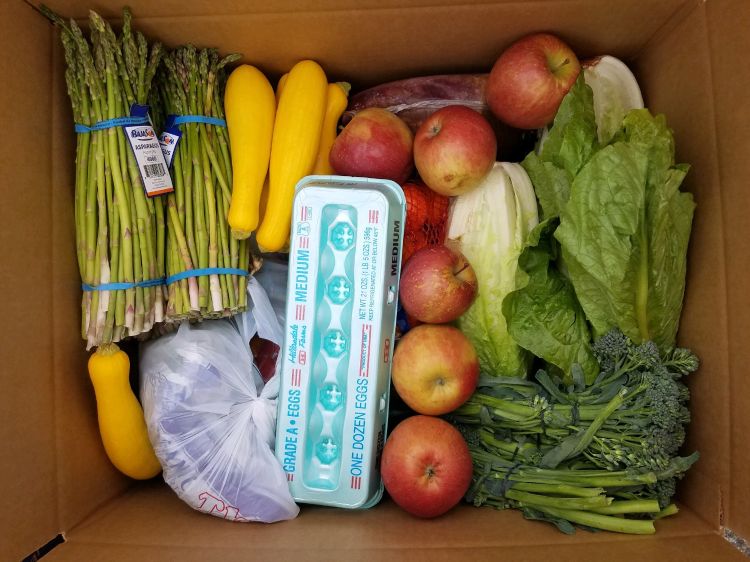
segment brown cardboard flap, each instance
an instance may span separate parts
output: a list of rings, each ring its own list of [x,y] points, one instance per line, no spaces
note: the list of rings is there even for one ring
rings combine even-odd
[[[224,52],[241,52],[246,61],[259,65],[265,72],[277,77],[288,70],[299,58],[312,58],[321,62],[333,79],[353,81],[357,85],[372,84],[392,79],[437,72],[488,71],[503,47],[521,35],[532,31],[553,30],[572,43],[581,55],[590,56],[605,51],[625,57],[633,56],[686,0],[596,2],[551,0],[542,2],[458,3],[442,0],[423,5],[390,0],[382,6],[373,0],[364,4],[343,0],[307,2],[291,10],[292,0],[262,3],[253,8],[248,4],[194,0],[180,3],[179,8],[163,13],[160,2],[140,2],[133,6],[136,24],[143,32],[172,46],[188,42],[198,45],[217,46]],[[51,6],[67,13],[83,14],[80,2],[49,1]],[[108,13],[115,17],[117,11],[109,8]]]
[[[50,274],[52,254],[52,240],[50,192],[51,170],[49,153],[51,142],[49,131],[51,99],[49,84],[51,37],[49,26],[27,6],[19,2],[3,2],[0,8],[0,73],[4,78],[0,93],[0,104],[3,108],[3,131],[0,137],[0,173],[2,177],[2,202],[0,206],[0,291],[3,299],[0,333],[0,385],[2,396],[0,411],[0,478],[4,508],[0,512],[0,558],[17,561],[58,534],[58,522],[55,455],[55,410],[52,353],[54,344]]]
[[[107,461],[98,435],[95,404],[86,369],[86,353],[80,335],[80,279],[76,263],[73,218],[74,138],[58,39],[51,25],[23,1],[2,2],[0,21],[0,69],[6,78],[0,91],[0,103],[6,109],[0,151],[4,202],[0,206],[0,246],[2,253],[0,291],[4,298],[0,343],[3,406],[0,410],[0,435],[3,445],[0,466],[6,508],[0,512],[0,559],[21,559],[90,513],[98,505],[121,492],[128,483]]]
[[[132,9],[137,17],[172,17],[177,14],[182,17],[192,17],[221,15],[272,14],[347,11],[363,11],[402,9],[406,6],[426,8],[445,6],[467,6],[488,5],[485,0],[397,0],[303,0],[272,0],[260,3],[251,3],[244,0],[222,0],[218,2],[210,0],[162,0],[158,2],[151,0],[132,0],[127,3]],[[93,9],[105,17],[118,18],[121,13],[121,4],[104,0],[92,0],[84,2],[77,0],[54,0],[45,3],[69,17],[86,18],[89,9]],[[669,0],[661,2],[662,6],[656,6],[654,0],[617,0],[619,6],[629,10],[648,10],[657,9],[661,14],[661,8],[673,9],[686,0]],[[587,2],[579,0],[574,2],[567,1],[569,9],[586,16],[593,9]],[[561,0],[527,0],[523,3],[529,5],[562,4]],[[493,4],[517,4],[519,0],[494,0]]]
[[[646,104],[654,113],[664,113],[675,135],[678,162],[690,162],[691,168],[683,187],[693,193],[697,204],[688,258],[688,280],[678,343],[693,349],[701,358],[701,369],[688,379],[692,394],[691,417],[686,451],[700,450],[701,457],[682,485],[680,499],[718,527],[722,510],[721,497],[729,491],[729,374],[728,370],[726,289],[723,217],[719,194],[724,188],[719,176],[719,159],[713,102],[713,88],[704,3],[700,3],[664,36],[656,38],[636,61],[636,71],[643,89]]]
[[[76,138],[72,133],[73,119],[64,79],[64,63],[58,35],[50,25],[49,33],[53,34],[51,86],[52,91],[51,154],[52,175],[51,196],[52,238],[50,244],[52,249],[51,278],[54,289],[52,296],[52,319],[55,336],[53,342],[52,367],[55,374],[55,388],[60,530],[65,530],[80,521],[99,505],[123,491],[131,482],[114,468],[108,459],[101,444],[96,415],[96,403],[86,364],[89,355],[80,334],[81,300],[80,277],[75,252],[74,198],[75,156]]]
[[[164,560],[256,559],[261,560],[339,560],[349,557],[360,560],[419,560],[496,559],[502,554],[506,560],[632,560],[637,556],[644,560],[740,560],[740,555],[693,513],[686,509],[676,517],[658,522],[658,535],[646,537],[579,531],[573,536],[563,535],[550,525],[524,520],[519,512],[460,506],[445,516],[432,520],[412,518],[388,500],[370,510],[358,511],[304,506],[298,519],[271,525],[231,523],[193,510],[181,502],[167,486],[152,484],[136,487],[68,533],[69,543],[58,548],[51,560],[99,559],[118,560],[145,558]]]
[[[750,49],[750,5],[744,0],[711,0],[707,5],[709,40],[713,78],[713,99],[719,154],[721,189],[717,202],[722,208],[724,219],[723,225],[726,260],[726,301],[728,310],[729,362],[730,383],[728,400],[714,411],[714,418],[731,415],[729,441],[731,455],[728,465],[731,472],[731,486],[728,491],[724,524],[744,537],[750,537],[750,505],[747,500],[750,492],[750,451],[748,447],[750,432],[750,392],[748,388],[748,367],[750,363],[750,347],[747,342],[750,331],[750,297],[748,293],[750,269],[750,111],[750,66],[746,56]],[[718,437],[719,431],[708,428],[704,430]]]
[[[388,544],[382,546],[359,549],[355,552],[349,550],[328,548],[313,550],[302,547],[291,548],[285,547],[257,548],[250,544],[244,547],[226,548],[219,545],[200,547],[164,547],[147,545],[111,545],[71,543],[54,550],[48,557],[50,562],[77,562],[83,560],[106,560],[110,562],[153,560],[164,562],[208,562],[216,560],[227,560],[289,562],[329,562],[333,560],[361,560],[371,562],[456,562],[460,560],[475,562],[495,562],[502,560],[517,562],[577,562],[595,560],[605,560],[612,562],[653,561],[705,562],[746,561],[745,557],[717,535],[694,536],[653,540],[634,538],[614,546],[609,543],[587,544],[568,544],[563,537],[559,545],[533,545],[471,548],[466,546],[434,547],[427,544],[416,549],[404,549]]]

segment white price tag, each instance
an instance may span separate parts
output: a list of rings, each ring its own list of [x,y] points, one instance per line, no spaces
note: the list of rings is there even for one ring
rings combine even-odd
[[[124,126],[123,129],[135,156],[146,194],[149,198],[175,191],[161,146],[153,127],[149,124]],[[130,115],[134,114],[133,107]],[[144,106],[133,106],[139,108]]]
[[[167,166],[171,167],[173,158],[180,136],[166,131],[161,133],[159,141]]]

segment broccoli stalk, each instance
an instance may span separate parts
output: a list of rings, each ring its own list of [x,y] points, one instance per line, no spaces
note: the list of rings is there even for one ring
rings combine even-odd
[[[573,524],[628,533],[653,533],[653,521],[677,511],[671,502],[677,481],[699,457],[697,453],[684,458],[675,456],[683,443],[690,416],[687,406],[689,391],[680,379],[698,368],[698,360],[688,349],[678,348],[662,353],[651,341],[636,346],[616,328],[595,342],[592,349],[600,365],[600,374],[591,386],[578,383],[568,386],[541,370],[532,382],[494,377],[482,378],[476,393],[451,416],[469,445],[475,465],[474,484],[467,497],[473,504],[521,509],[527,517],[551,521],[567,533]]]

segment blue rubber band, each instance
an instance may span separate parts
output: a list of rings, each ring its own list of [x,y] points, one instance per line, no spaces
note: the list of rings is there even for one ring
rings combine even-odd
[[[82,290],[86,292],[99,291],[125,290],[133,288],[143,288],[164,285],[164,278],[156,278],[154,279],[145,280],[137,282],[123,282],[107,283],[94,286],[84,283],[82,285]]]
[[[217,126],[226,127],[227,125],[225,120],[218,118],[200,115],[179,115],[177,116],[173,116],[172,124],[177,125],[188,123],[200,123],[209,124]]]
[[[226,274],[244,276],[250,275],[247,270],[235,268],[227,268],[217,267],[215,268],[207,268],[187,270],[170,276],[166,278],[166,284],[169,285],[181,280],[193,277],[213,275],[216,274]]]
[[[194,277],[225,274],[243,276],[250,275],[247,270],[236,268],[227,268],[218,267],[214,268],[206,268],[187,270],[165,278],[158,278],[135,282],[120,282],[100,284],[96,286],[84,283],[81,285],[83,292],[125,290],[133,288],[143,288],[164,285],[169,285],[181,280]]]
[[[148,118],[144,116],[140,117],[136,116],[125,116],[98,122],[93,125],[89,126],[78,123],[75,124],[75,133],[87,133],[99,130],[105,130],[111,128],[125,126],[132,126],[148,124],[149,122]]]

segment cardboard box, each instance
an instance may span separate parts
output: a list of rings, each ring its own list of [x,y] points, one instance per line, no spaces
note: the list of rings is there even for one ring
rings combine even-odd
[[[84,344],[79,338],[80,290],[74,249],[73,208],[74,137],[57,34],[43,17],[21,0],[4,0],[0,8],[0,65],[3,133],[1,137],[2,202],[0,208],[2,324],[0,328],[0,477],[4,507],[0,512],[0,559],[19,560],[62,532],[67,541],[50,552],[48,560],[360,559],[659,560],[730,560],[742,557],[721,535],[726,528],[750,538],[749,471],[750,392],[746,384],[750,314],[746,289],[750,264],[749,239],[750,89],[750,4],[745,0],[475,0],[324,0],[256,2],[193,0],[131,1],[139,29],[172,45],[188,42],[240,52],[275,78],[303,56],[318,59],[334,79],[350,79],[356,88],[390,79],[435,72],[487,71],[503,47],[525,32],[551,29],[566,39],[582,57],[610,52],[630,63],[641,83],[649,108],[666,113],[676,135],[679,160],[693,164],[686,185],[699,202],[690,250],[689,280],[679,341],[699,353],[703,368],[692,378],[693,418],[687,447],[703,454],[680,488],[681,514],[659,523],[656,536],[640,537],[581,532],[568,538],[546,524],[525,521],[519,513],[462,507],[436,521],[413,520],[388,501],[364,513],[306,506],[293,522],[271,525],[233,524],[191,511],[162,482],[134,483],[117,474],[105,456],[97,433],[94,396],[86,374]],[[58,12],[85,19],[88,7],[117,19],[121,4],[95,0],[49,0]]]

